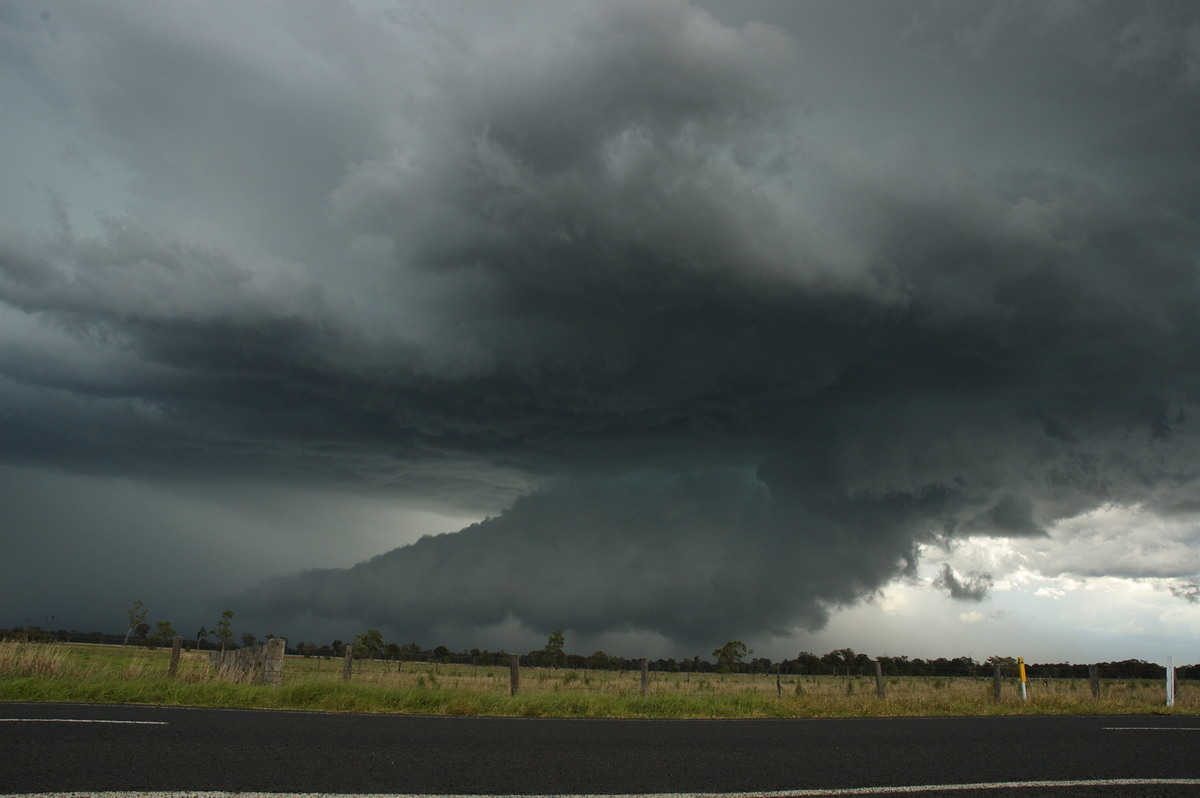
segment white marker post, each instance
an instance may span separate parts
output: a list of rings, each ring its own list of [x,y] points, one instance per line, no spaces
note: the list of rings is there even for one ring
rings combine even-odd
[[[1175,702],[1175,675],[1174,660],[1173,655],[1168,657],[1166,672],[1166,707],[1173,707]]]

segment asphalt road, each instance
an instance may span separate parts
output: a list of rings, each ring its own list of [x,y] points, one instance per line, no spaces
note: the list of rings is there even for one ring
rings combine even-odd
[[[1090,782],[1084,785],[923,791],[922,796],[952,795],[1200,795],[1200,718],[1175,716],[676,721],[507,719],[390,716],[92,705],[0,703],[0,795],[100,791],[207,791],[291,793],[540,794],[754,793],[819,789],[1026,782]],[[1194,784],[1129,784],[1128,780],[1191,779]],[[1107,787],[1094,783],[1104,779],[1127,780]]]

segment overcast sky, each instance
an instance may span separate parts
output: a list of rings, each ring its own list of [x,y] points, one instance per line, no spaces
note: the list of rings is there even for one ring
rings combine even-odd
[[[396,642],[529,651],[561,627],[571,652],[690,657],[737,638],[773,659],[848,647],[871,654],[1021,656],[1035,660],[1200,659],[1200,9],[1192,2],[683,2],[0,2],[0,622],[119,632],[134,599],[187,635],[233,608],[236,630],[326,643],[374,627]]]

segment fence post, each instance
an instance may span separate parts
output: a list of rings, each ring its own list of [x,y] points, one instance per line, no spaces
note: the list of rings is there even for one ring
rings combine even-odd
[[[515,696],[519,688],[519,655],[515,654],[510,654],[510,696]]]
[[[172,649],[168,672],[168,677],[173,677],[176,675],[181,655],[182,637],[177,635],[173,637]]]
[[[262,680],[263,684],[278,685],[282,684],[282,677],[286,640],[282,638],[271,638],[265,647],[262,670]]]
[[[1097,664],[1088,665],[1090,690],[1093,698],[1099,698],[1100,694],[1100,686],[1098,666]]]
[[[353,644],[348,642],[345,646],[342,674],[343,681],[348,681],[351,679],[353,655]]]
[[[877,659],[874,664],[877,696],[880,699],[886,699],[885,688],[881,664]]]
[[[649,681],[648,670],[648,658],[641,658],[640,662],[641,684],[641,695],[645,697],[648,693],[648,685]]]
[[[1174,659],[1173,655],[1168,657],[1166,669],[1166,707],[1173,707],[1175,703],[1175,676]]]
[[[775,682],[776,684],[777,698],[782,698],[781,673],[781,666],[778,662],[776,665],[776,678]]]
[[[1000,703],[1002,696],[1001,664],[997,662],[993,664],[993,702]]]

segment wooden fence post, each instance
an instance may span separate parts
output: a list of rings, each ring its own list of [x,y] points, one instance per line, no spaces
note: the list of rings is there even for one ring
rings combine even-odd
[[[168,672],[168,677],[173,677],[176,675],[181,655],[182,637],[177,635],[173,639],[172,649]]]
[[[351,679],[353,655],[353,644],[346,644],[345,648],[342,675],[343,681],[348,681]]]
[[[641,695],[645,697],[648,693],[648,685],[649,681],[648,670],[648,658],[641,658],[640,663],[641,685]]]
[[[282,678],[286,640],[282,638],[273,638],[268,641],[264,651],[261,680],[263,684],[278,685],[282,684]]]
[[[1100,686],[1098,666],[1099,665],[1093,664],[1088,666],[1090,688],[1092,698],[1100,698]]]
[[[775,682],[776,684],[777,698],[782,698],[781,673],[781,667],[778,662],[776,665],[776,677]]]
[[[877,660],[874,662],[876,685],[876,692],[879,699],[886,699],[885,688],[881,663]]]
[[[1002,682],[1001,677],[1001,667],[1000,663],[993,663],[993,701],[997,703],[1001,701]]]
[[[519,675],[519,655],[515,654],[510,654],[510,696],[514,696],[518,693],[520,676]]]

